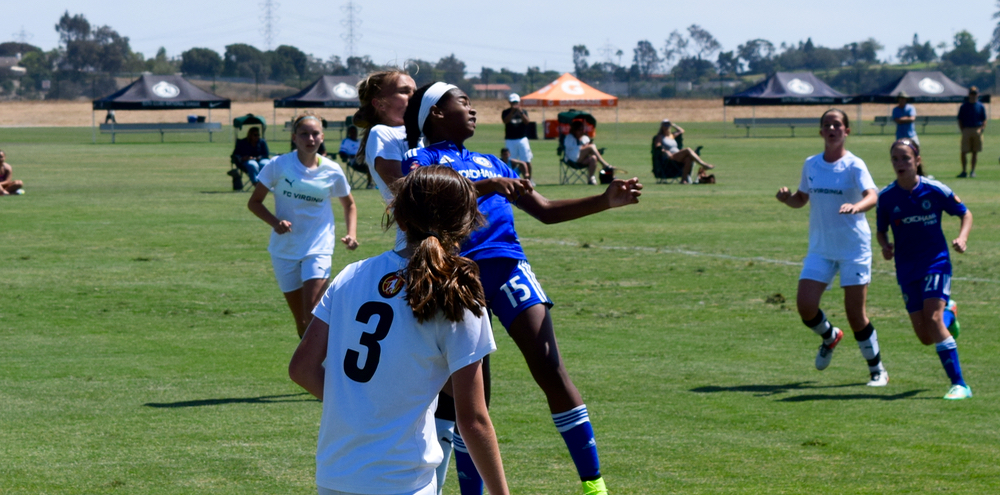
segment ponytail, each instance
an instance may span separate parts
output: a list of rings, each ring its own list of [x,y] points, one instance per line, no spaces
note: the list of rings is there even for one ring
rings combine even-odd
[[[399,77],[408,74],[402,70],[388,70],[371,73],[356,85],[359,97],[360,107],[353,116],[353,125],[365,130],[360,140],[359,149],[356,155],[363,164],[365,161],[367,143],[370,129],[376,125],[380,124],[376,109],[372,100],[381,95],[385,88]]]
[[[441,312],[448,321],[459,322],[467,309],[477,316],[483,316],[486,305],[483,288],[479,280],[479,270],[475,262],[459,255],[459,245],[472,231],[486,222],[478,210],[476,193],[472,183],[447,166],[429,166],[416,169],[399,181],[395,197],[389,209],[392,213],[386,224],[387,229],[394,221],[405,231],[412,254],[404,275],[408,302],[419,322],[427,321]]]

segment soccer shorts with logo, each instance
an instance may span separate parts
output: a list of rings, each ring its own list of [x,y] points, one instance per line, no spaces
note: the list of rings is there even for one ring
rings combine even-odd
[[[331,274],[332,255],[327,254],[311,255],[299,260],[279,258],[272,256],[272,265],[280,290],[284,293],[291,292],[301,288],[305,280],[320,279],[329,279]]]
[[[803,268],[800,275],[800,279],[808,279],[830,284],[836,274],[840,273],[840,287],[860,285],[867,285],[871,279],[871,259],[861,260],[834,260],[810,253],[803,261]]]
[[[544,292],[531,269],[530,265],[527,261],[507,258],[495,258],[476,261],[480,270],[480,279],[482,283],[489,308],[498,318],[504,327],[509,329],[512,322],[521,312],[534,305],[541,304],[551,307],[553,303]]]
[[[939,272],[930,272],[922,279],[917,279],[906,284],[900,285],[904,302],[908,313],[918,312],[923,311],[924,301],[928,299],[942,299],[946,305],[950,298],[951,282],[951,275],[946,274]]]

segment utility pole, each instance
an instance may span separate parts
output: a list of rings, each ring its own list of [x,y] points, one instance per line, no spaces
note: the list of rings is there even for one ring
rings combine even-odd
[[[22,44],[26,44],[34,36],[30,33],[26,32],[22,24],[20,31],[13,34],[14,39],[18,42]]]
[[[352,1],[348,1],[341,9],[345,16],[341,21],[341,25],[345,28],[343,33],[340,36],[345,42],[347,57],[350,58],[355,56],[356,43],[361,39],[362,35],[359,29],[362,22],[357,16],[361,10],[361,6],[356,4]]]
[[[260,33],[263,37],[267,51],[273,50],[273,43],[278,31],[275,25],[280,19],[276,12],[280,4],[272,0],[265,0],[260,3],[261,13],[260,20],[262,24]]]

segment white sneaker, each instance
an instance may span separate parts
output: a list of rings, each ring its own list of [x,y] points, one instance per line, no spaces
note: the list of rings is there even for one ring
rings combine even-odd
[[[880,371],[871,373],[871,380],[867,384],[867,386],[872,387],[883,387],[887,385],[889,380],[889,376],[885,370]]]
[[[824,343],[820,346],[816,357],[815,364],[816,370],[823,370],[827,368],[831,362],[834,349],[843,337],[843,333],[838,327],[833,327],[833,336],[834,340],[829,344]]]
[[[598,183],[597,178],[594,176],[590,176],[589,180],[589,184],[592,185],[597,185]]]
[[[943,398],[947,400],[960,400],[964,399],[971,398],[973,395],[970,388],[965,386],[959,385],[953,385],[948,392]]]

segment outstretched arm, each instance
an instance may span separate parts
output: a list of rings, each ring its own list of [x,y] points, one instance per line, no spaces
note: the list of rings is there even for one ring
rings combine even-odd
[[[535,191],[520,197],[514,204],[527,213],[546,224],[553,224],[573,220],[613,208],[638,203],[642,187],[637,178],[632,178],[627,180],[617,179],[612,182],[603,194],[582,198],[550,201]]]
[[[792,208],[800,208],[804,206],[808,203],[809,199],[808,193],[805,193],[798,189],[793,195],[786,186],[779,189],[776,195],[776,199],[781,202]]]

